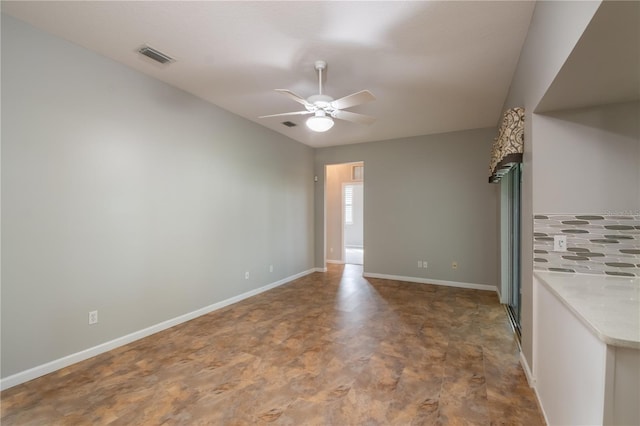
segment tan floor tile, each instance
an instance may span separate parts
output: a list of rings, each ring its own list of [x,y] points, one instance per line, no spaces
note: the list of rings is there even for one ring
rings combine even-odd
[[[314,274],[85,361],[1,392],[1,425],[212,425],[278,424],[283,425],[543,425],[537,403],[520,366],[518,350],[504,310],[492,292],[364,278],[361,267],[330,265],[328,272]]]

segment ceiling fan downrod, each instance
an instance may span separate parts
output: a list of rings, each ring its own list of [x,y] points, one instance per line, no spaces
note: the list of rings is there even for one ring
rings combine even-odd
[[[344,109],[363,104],[375,100],[375,97],[367,90],[362,90],[335,100],[331,97],[323,94],[322,81],[322,76],[323,70],[326,70],[327,64],[325,60],[317,60],[314,65],[318,75],[318,93],[307,98],[306,99],[286,89],[276,89],[277,92],[282,94],[305,107],[306,110],[261,116],[260,118],[278,117],[292,115],[314,115],[306,121],[307,126],[312,130],[318,132],[322,132],[330,129],[334,125],[333,118],[364,124],[370,124],[374,122],[376,118],[365,115],[344,110]]]
[[[326,62],[322,60],[319,60],[315,62],[315,68],[318,72],[319,84],[319,95],[322,95],[322,71],[327,68],[325,67],[327,66]]]

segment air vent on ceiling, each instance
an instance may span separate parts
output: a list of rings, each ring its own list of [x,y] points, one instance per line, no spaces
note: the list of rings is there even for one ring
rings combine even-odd
[[[170,63],[175,61],[174,59],[167,55],[159,51],[148,46],[144,46],[137,50],[141,54],[159,63],[164,64]]]
[[[298,125],[290,121],[284,121],[286,122],[282,122],[282,124],[288,127],[294,127]]]

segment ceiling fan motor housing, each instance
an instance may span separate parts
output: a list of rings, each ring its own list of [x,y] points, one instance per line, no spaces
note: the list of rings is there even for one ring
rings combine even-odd
[[[307,98],[307,100],[310,104],[312,104],[318,108],[322,109],[326,109],[330,107],[330,103],[334,100],[332,97],[326,95],[320,94],[316,95],[314,95]]]
[[[276,89],[277,92],[282,94],[305,107],[305,110],[285,113],[262,116],[259,118],[277,117],[291,115],[300,115],[315,114],[306,121],[307,126],[313,131],[322,132],[330,129],[333,125],[333,118],[359,123],[370,124],[375,121],[375,118],[368,116],[344,110],[345,109],[375,100],[375,97],[367,90],[363,90],[343,97],[336,100],[322,92],[322,72],[327,68],[327,63],[322,60],[315,61],[315,68],[318,74],[318,94],[313,95],[306,99],[286,89]]]

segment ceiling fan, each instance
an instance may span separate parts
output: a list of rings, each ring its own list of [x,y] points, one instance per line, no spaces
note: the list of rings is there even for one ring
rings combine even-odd
[[[319,93],[306,99],[286,89],[276,89],[276,91],[303,105],[306,110],[261,116],[260,118],[294,115],[304,115],[313,114],[313,116],[307,119],[306,124],[311,130],[318,132],[323,132],[329,130],[334,124],[333,118],[364,124],[370,124],[377,120],[373,117],[343,110],[345,109],[372,101],[376,99],[372,93],[367,90],[363,90],[346,96],[336,100],[322,92],[322,71],[326,69],[327,63],[321,60],[315,61],[315,68],[318,73],[319,89]]]

